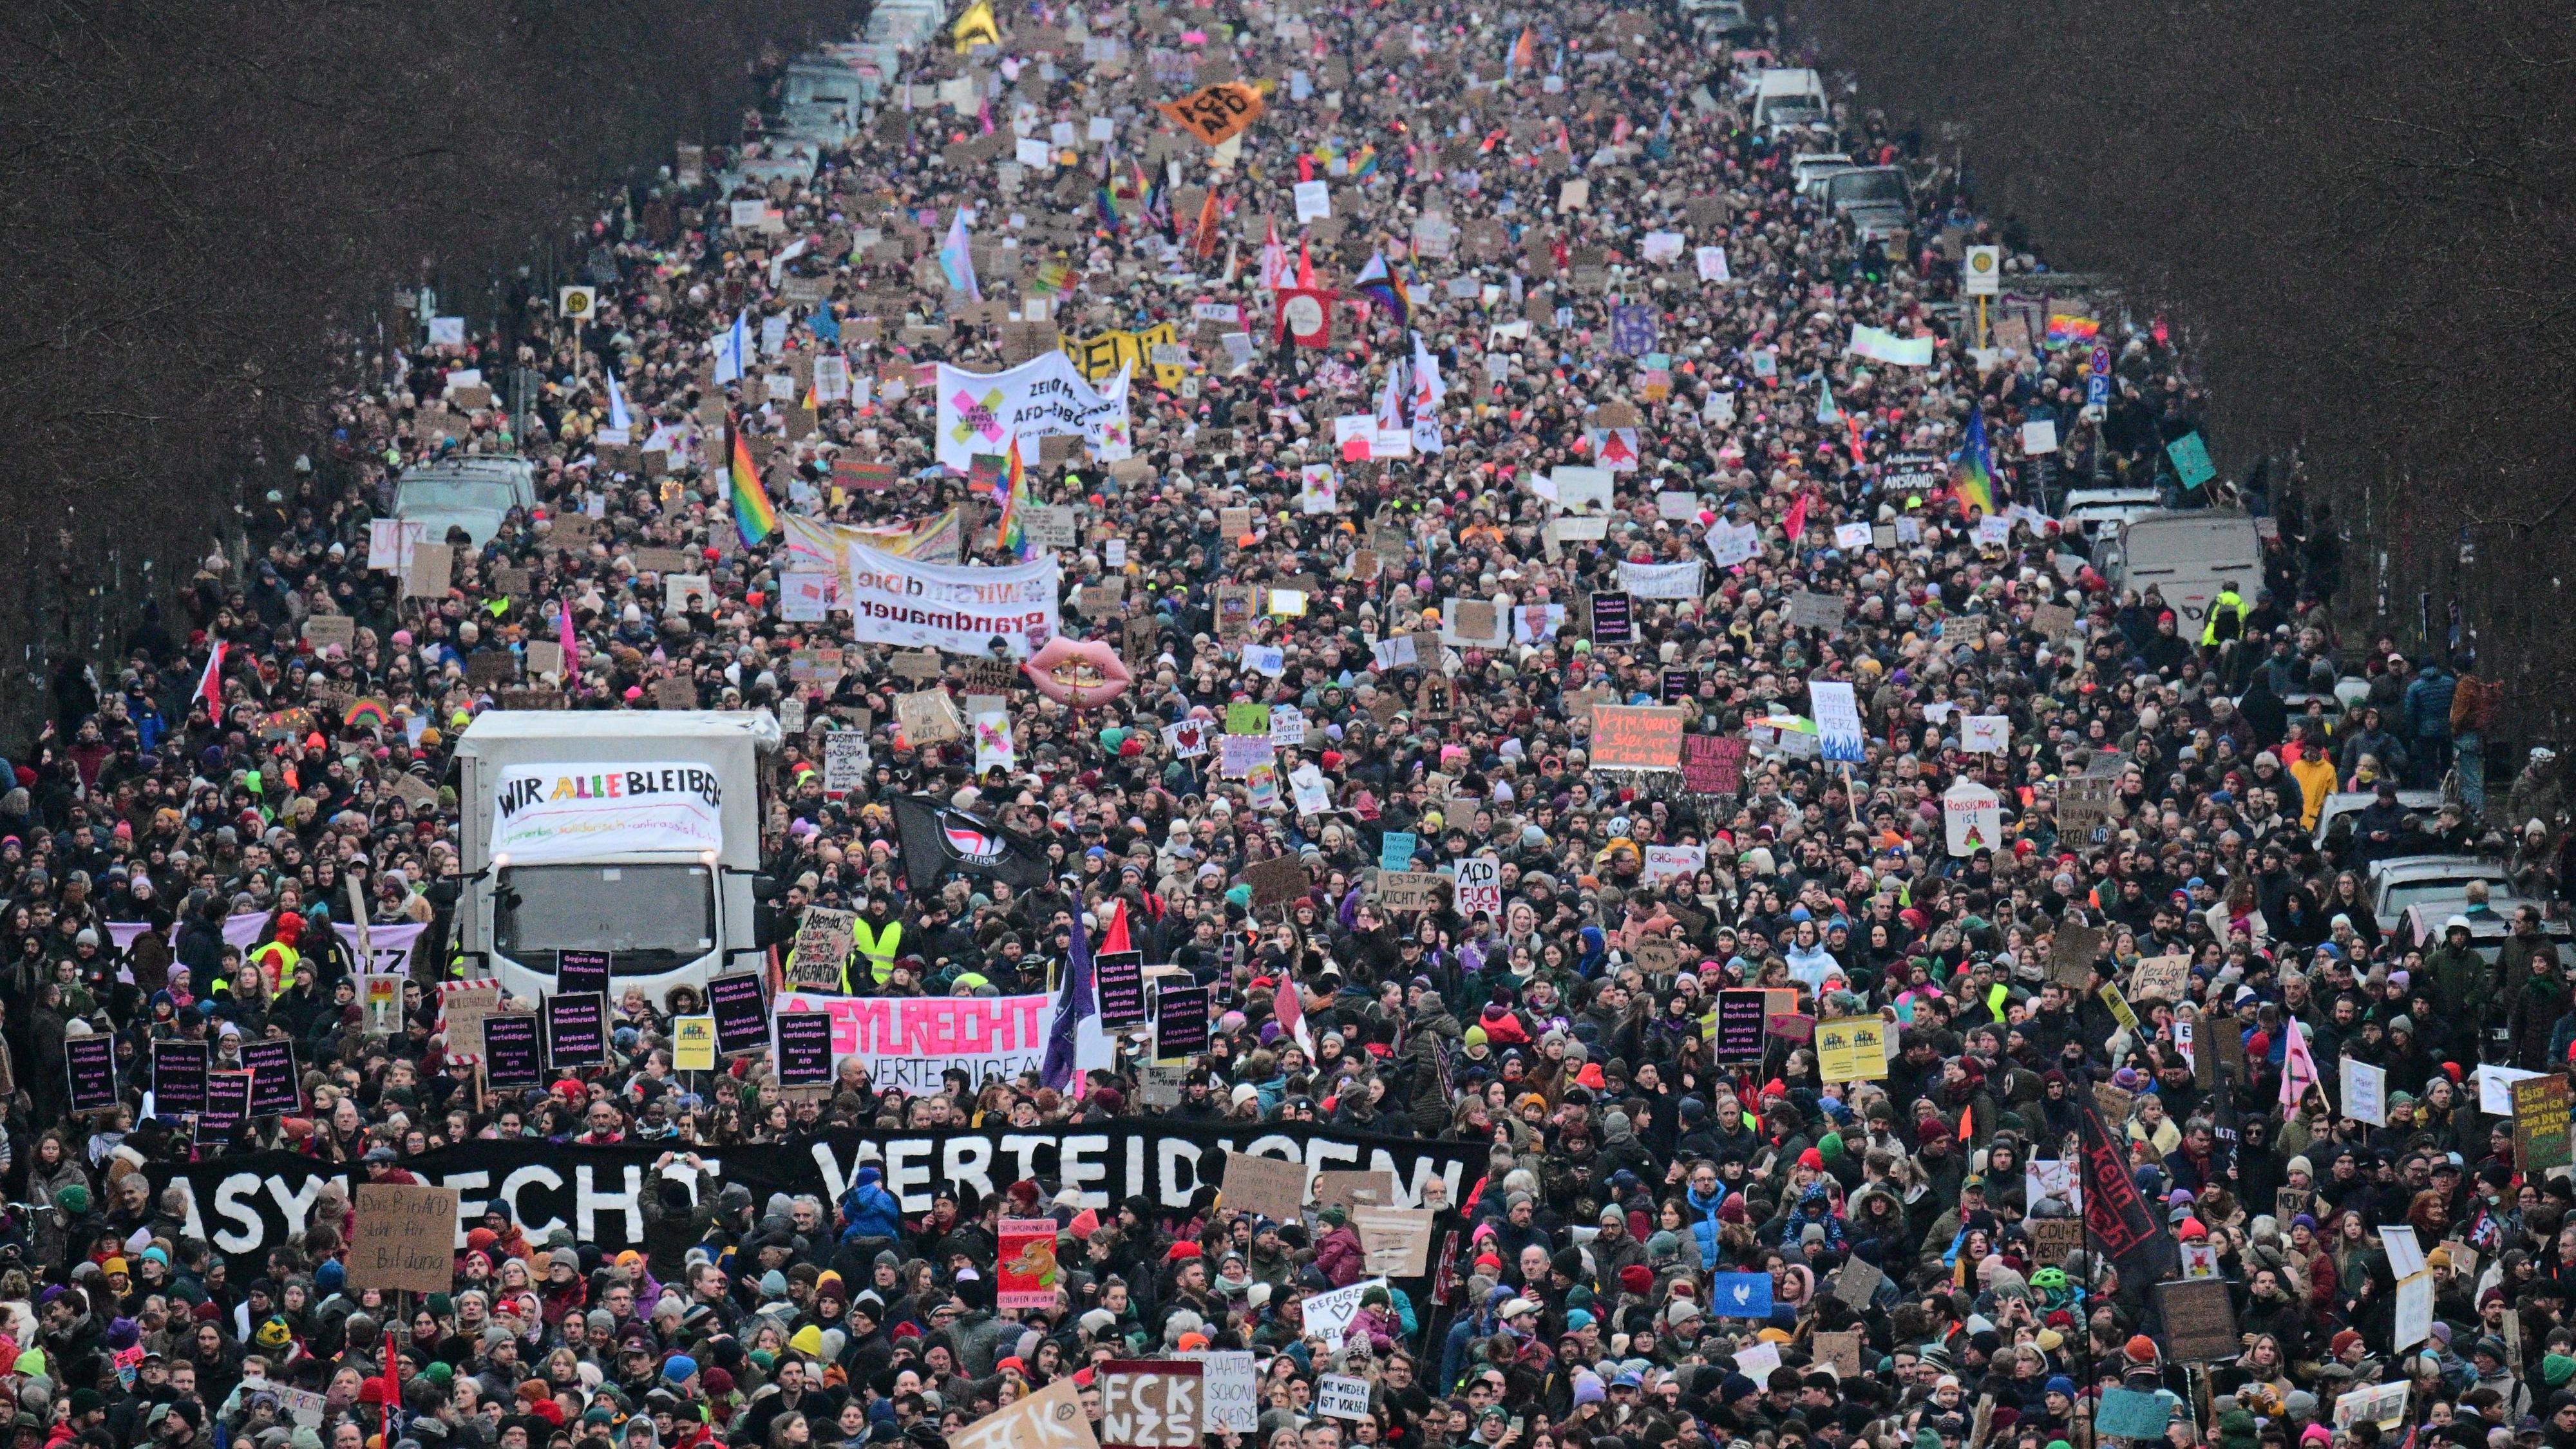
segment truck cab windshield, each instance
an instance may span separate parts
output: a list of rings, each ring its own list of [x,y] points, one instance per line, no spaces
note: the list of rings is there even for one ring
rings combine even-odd
[[[533,970],[553,970],[556,952],[566,949],[609,951],[613,976],[646,976],[677,969],[715,950],[714,873],[701,863],[669,864],[570,864],[509,867],[501,872],[495,900],[495,948],[499,954]]]

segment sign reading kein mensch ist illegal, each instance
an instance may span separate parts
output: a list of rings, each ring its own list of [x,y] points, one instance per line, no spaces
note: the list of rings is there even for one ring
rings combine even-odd
[[[674,761],[635,763],[537,763],[506,766],[499,777],[490,854],[509,856],[513,864],[566,860],[591,860],[631,853],[720,850],[722,789],[717,772],[701,764]]]

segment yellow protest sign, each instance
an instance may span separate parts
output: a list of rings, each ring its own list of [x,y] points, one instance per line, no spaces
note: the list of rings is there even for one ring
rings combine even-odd
[[[1821,1078],[1827,1083],[1885,1079],[1887,1073],[1886,1024],[1880,1017],[1870,1016],[1817,1022],[1814,1038]]]
[[[673,1066],[676,1070],[714,1070],[716,1065],[716,1034],[713,1015],[674,1017]]]
[[[1175,101],[1157,103],[1157,109],[1176,124],[1208,145],[1217,146],[1234,137],[1263,113],[1266,105],[1262,92],[1252,85],[1241,82],[1213,83]]]
[[[1001,42],[1001,35],[989,0],[978,0],[959,18],[951,32],[956,53],[965,54],[978,44],[990,44],[998,46]]]

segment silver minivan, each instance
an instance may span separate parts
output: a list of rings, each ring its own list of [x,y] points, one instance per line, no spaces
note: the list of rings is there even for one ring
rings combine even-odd
[[[430,543],[444,541],[451,527],[462,528],[476,548],[491,540],[511,509],[533,509],[536,503],[533,465],[527,458],[507,456],[460,456],[421,463],[404,470],[395,481],[394,516],[425,525],[422,537]]]

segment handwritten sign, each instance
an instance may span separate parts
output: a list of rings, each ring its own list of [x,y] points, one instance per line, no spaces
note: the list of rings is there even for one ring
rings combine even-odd
[[[354,1188],[354,1231],[346,1263],[349,1287],[430,1293],[449,1292],[455,1276],[459,1189],[426,1185],[360,1182]]]
[[[1678,707],[1642,706],[1597,706],[1592,713],[1591,764],[1602,769],[1677,770],[1680,762],[1686,711]]]

